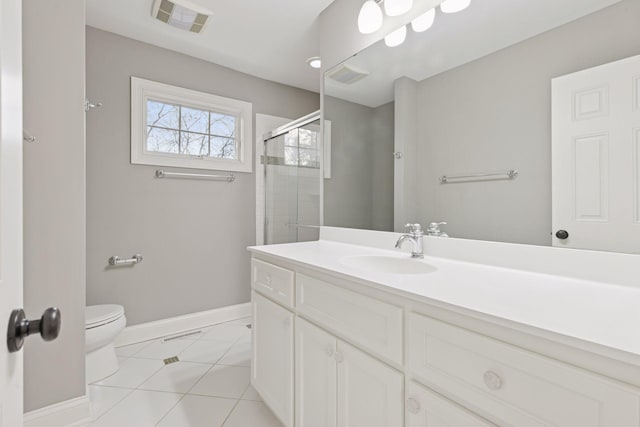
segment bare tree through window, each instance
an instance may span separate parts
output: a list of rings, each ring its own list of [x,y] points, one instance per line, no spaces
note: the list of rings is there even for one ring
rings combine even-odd
[[[300,128],[285,135],[285,142],[284,147],[285,153],[285,164],[295,166],[313,168],[319,168],[320,162],[320,156],[318,140],[319,132],[311,129]]]
[[[146,146],[148,151],[164,153],[237,160],[238,144],[236,133],[238,121],[236,116],[218,112],[199,109],[181,105],[176,105],[149,99],[147,103],[146,125],[147,123]]]

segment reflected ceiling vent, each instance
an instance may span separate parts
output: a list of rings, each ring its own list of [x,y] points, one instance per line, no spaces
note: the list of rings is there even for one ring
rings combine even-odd
[[[197,33],[201,32],[207,22],[211,12],[187,0],[155,0],[153,4],[152,16],[159,20],[177,28]]]
[[[345,84],[353,84],[363,79],[369,75],[369,72],[357,68],[351,65],[345,64],[341,64],[328,72],[328,77],[338,82]]]

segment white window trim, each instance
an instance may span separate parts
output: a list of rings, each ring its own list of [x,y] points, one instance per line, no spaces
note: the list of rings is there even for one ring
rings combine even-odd
[[[253,123],[252,103],[237,100],[161,83],[143,79],[131,76],[131,163],[136,164],[239,172],[252,173],[252,156],[253,152],[251,139]],[[164,153],[150,152],[146,150],[146,108],[148,99],[187,106],[204,110],[226,113],[238,116],[239,120],[237,143],[238,159],[222,159],[210,157],[189,156]]]

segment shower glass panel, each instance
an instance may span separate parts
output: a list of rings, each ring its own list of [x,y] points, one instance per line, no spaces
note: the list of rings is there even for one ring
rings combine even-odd
[[[265,141],[265,150],[263,160],[265,167],[265,243],[270,244],[317,240],[320,220],[320,163],[321,148],[319,119]]]

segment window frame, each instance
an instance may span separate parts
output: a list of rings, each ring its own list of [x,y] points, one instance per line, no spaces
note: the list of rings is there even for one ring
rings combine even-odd
[[[252,103],[229,98],[131,76],[131,163],[135,164],[226,171],[251,173],[253,168],[252,161],[252,142],[249,138],[252,134],[253,118]],[[185,154],[156,152],[147,150],[147,104],[148,100],[229,115],[236,116],[236,145],[237,159],[229,159]]]

